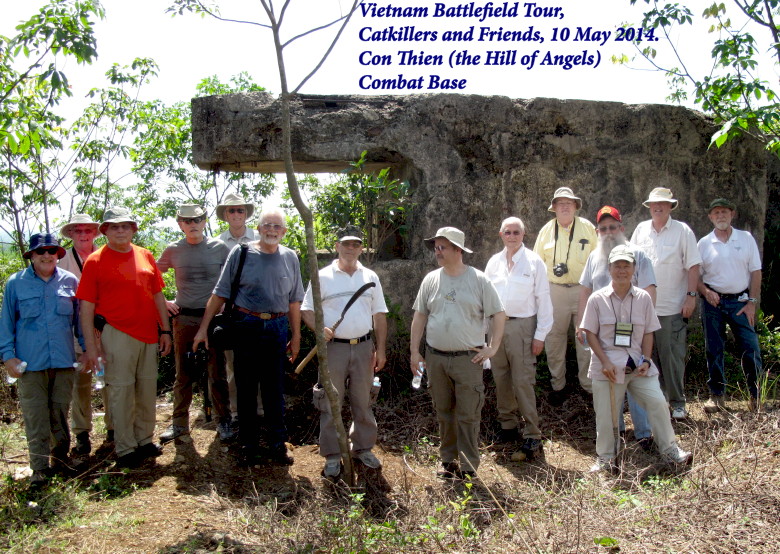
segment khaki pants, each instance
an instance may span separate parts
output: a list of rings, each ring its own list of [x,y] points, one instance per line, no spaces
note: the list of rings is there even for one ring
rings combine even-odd
[[[64,368],[24,372],[17,382],[20,402],[23,415],[30,459],[30,465],[34,472],[49,468],[49,456],[52,455],[64,460],[70,448],[70,432],[68,426],[68,414],[73,387],[74,373],[73,368]]]
[[[71,429],[74,434],[78,434],[82,432],[90,432],[92,429],[92,396],[93,374],[76,371],[74,377],[74,381],[71,412]],[[103,387],[101,394],[105,411],[104,420],[105,426],[107,430],[113,429],[109,404],[107,389]]]
[[[115,436],[115,450],[118,457],[128,454],[138,447],[152,442],[156,420],[155,416],[157,384],[157,343],[144,343],[106,324],[102,334],[102,342],[106,358],[105,380],[112,412]]]
[[[657,362],[663,378],[663,391],[672,408],[684,408],[686,404],[684,389],[685,360],[687,345],[687,324],[679,313],[669,316],[658,316],[662,328],[654,332],[658,357]]]
[[[618,415],[618,419],[622,418],[623,402],[626,390],[630,391],[634,398],[646,411],[658,450],[663,454],[669,452],[676,444],[675,435],[670,420],[668,406],[660,387],[657,375],[649,377],[641,377],[631,374],[625,376],[625,382],[621,384],[614,384],[614,396],[611,400]],[[600,460],[611,460],[616,454],[614,450],[615,440],[613,432],[612,412],[610,406],[610,393],[609,380],[593,380],[593,401],[596,418],[597,435],[596,446],[596,453]]]
[[[497,353],[491,360],[492,371],[496,383],[497,417],[502,429],[512,429],[517,428],[520,416],[525,422],[523,438],[541,439],[534,386],[536,382],[536,358],[532,352],[532,343],[537,323],[536,315],[528,318],[518,318],[507,320],[501,345]]]
[[[344,398],[347,378],[349,378],[349,392],[352,421],[349,433],[352,452],[358,452],[372,449],[377,440],[377,423],[372,410],[370,397],[374,373],[371,365],[374,349],[371,339],[355,345],[329,342],[327,351],[330,376],[342,402]],[[323,388],[315,388],[314,402],[320,411],[320,436],[319,441],[320,455],[324,457],[340,453],[336,430],[328,399]]]
[[[545,340],[545,347],[548,365],[552,378],[552,388],[556,391],[562,390],[566,383],[566,366],[565,359],[570,325],[576,324],[578,308],[580,285],[567,287],[550,283],[551,300],[553,307],[553,325]],[[575,344],[578,367],[578,376],[580,384],[585,391],[592,392],[591,379],[587,376],[590,360],[590,352],[586,351],[580,341],[574,340]]]
[[[484,402],[484,385],[481,365],[472,364],[470,355],[464,355],[451,357],[439,355],[427,349],[425,358],[428,374],[429,390],[431,394],[439,423],[441,444],[440,453],[442,463],[448,463],[459,460],[463,470],[474,471],[479,467],[479,433],[482,409]]]

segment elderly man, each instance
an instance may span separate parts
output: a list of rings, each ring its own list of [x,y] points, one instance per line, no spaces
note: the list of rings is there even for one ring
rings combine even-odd
[[[159,456],[162,452],[161,447],[153,442],[157,379],[157,351],[166,356],[171,348],[171,333],[165,299],[162,292],[163,281],[151,252],[132,243],[132,239],[138,228],[129,211],[123,208],[108,208],[98,230],[107,237],[107,244],[96,251],[86,260],[77,295],[81,302],[81,323],[85,338],[85,370],[99,368],[99,348],[94,331],[96,324],[103,327],[100,338],[105,359],[105,379],[114,426],[117,467],[136,468],[144,459]]]
[[[694,234],[687,225],[670,217],[671,212],[679,203],[668,188],[658,187],[653,190],[643,205],[650,209],[651,219],[640,223],[633,232],[631,242],[638,246],[651,259],[656,278],[657,290],[656,308],[661,327],[655,334],[664,392],[671,406],[673,419],[680,420],[687,418],[686,401],[684,389],[687,320],[694,311],[701,259]]]
[[[465,245],[465,234],[455,227],[442,227],[435,235],[424,242],[433,249],[440,269],[428,273],[423,280],[414,303],[414,313],[411,329],[411,371],[417,375],[421,363],[427,369],[430,389],[440,429],[442,469],[438,476],[446,478],[475,476],[480,461],[478,441],[481,413],[484,402],[483,363],[498,351],[503,337],[506,317],[496,289],[484,273],[463,263],[463,253],[473,253]],[[490,345],[484,346],[484,318],[490,318]],[[425,330],[427,340],[425,359],[419,352],[420,343]]]
[[[566,186],[556,190],[548,210],[555,213],[556,217],[545,225],[538,234],[534,250],[542,259],[547,267],[548,279],[551,284],[551,299],[553,307],[553,325],[545,340],[548,365],[552,380],[552,391],[549,396],[550,403],[556,407],[565,400],[566,372],[565,360],[570,326],[576,323],[580,289],[579,280],[589,254],[596,247],[597,239],[594,227],[589,221],[576,215],[583,202]],[[589,392],[593,389],[587,375],[590,355],[579,342],[575,340],[579,382],[584,390]]]
[[[97,236],[99,224],[86,214],[74,214],[68,223],[62,227],[60,233],[63,238],[72,240],[72,248],[67,249],[65,255],[59,262],[59,267],[72,273],[80,280],[84,262],[95,249],[94,241]],[[91,451],[90,433],[92,429],[92,373],[81,371],[75,373],[71,417],[71,429],[76,439],[76,443],[73,454],[77,456],[87,456]],[[103,388],[101,392],[105,412],[104,421],[107,432],[107,442],[113,442],[113,425],[111,421],[107,390]],[[78,344],[74,343],[77,357],[81,358],[82,350]]]
[[[220,234],[218,238],[226,244],[231,251],[237,245],[259,240],[260,236],[256,230],[247,226],[246,221],[253,215],[255,208],[253,204],[246,202],[244,198],[237,194],[231,193],[225,196],[224,202],[216,207],[217,218],[228,223],[229,228]],[[233,428],[238,429],[237,389],[234,374],[234,355],[232,350],[224,351],[224,357],[226,368]],[[257,415],[263,415],[262,396],[258,388],[257,403]]]
[[[636,260],[636,269],[631,283],[649,293],[654,305],[656,288],[654,271],[650,259],[640,250],[629,243],[624,234],[624,228],[619,210],[611,206],[604,206],[597,213],[596,217],[599,240],[597,247],[589,256],[580,280],[581,287],[578,312],[580,321],[588,299],[593,292],[609,285],[611,279],[609,271],[609,255],[616,246],[626,246],[634,253]],[[651,429],[645,412],[629,392],[626,393],[634,427],[634,437],[642,448],[647,451],[652,447]],[[578,325],[578,340],[585,344],[585,331]],[[619,420],[621,432],[626,427],[622,414]]]
[[[73,389],[75,360],[74,337],[80,338],[78,323],[78,303],[75,297],[78,281],[74,275],[57,267],[57,261],[65,255],[65,251],[51,234],[35,234],[30,239],[29,248],[22,256],[31,261],[31,266],[10,276],[6,284],[0,314],[0,354],[9,377],[18,379],[17,383],[32,469],[31,485],[38,486],[45,482],[50,471],[50,455],[53,469],[65,468],[70,447],[70,432],[68,426],[68,413]]]
[[[503,442],[509,442],[517,439],[520,416],[524,422],[522,451],[529,457],[533,456],[541,447],[541,438],[534,386],[536,381],[536,357],[543,351],[545,338],[553,323],[552,306],[546,267],[539,256],[524,246],[525,225],[518,217],[509,217],[501,223],[499,234],[505,248],[490,258],[485,269],[485,274],[495,287],[504,306],[507,319],[500,347],[491,363],[496,386],[498,418],[501,428],[499,439]]]
[[[156,264],[163,274],[172,268],[175,272],[177,294],[174,302],[167,302],[169,314],[174,317],[173,330],[173,340],[176,364],[176,377],[174,387],[174,402],[172,424],[159,436],[162,443],[169,442],[189,432],[189,409],[191,404],[193,380],[198,379],[193,362],[192,341],[200,326],[207,302],[217,281],[230,250],[228,246],[220,240],[204,237],[204,231],[207,221],[206,213],[200,205],[186,204],[179,207],[177,214],[177,223],[186,237],[167,246]],[[221,441],[228,441],[234,438],[234,432],[231,428],[231,417],[227,384],[223,365],[217,363],[217,352],[212,348],[205,353],[210,391],[218,418],[218,433]]]
[[[753,410],[759,407],[757,379],[763,369],[757,335],[755,329],[757,299],[761,288],[761,260],[756,242],[749,232],[736,229],[731,225],[737,207],[725,198],[717,198],[710,203],[708,216],[714,227],[713,231],[697,242],[702,261],[702,269],[698,289],[702,297],[702,314],[709,379],[708,384],[711,396],[704,406],[705,412],[712,413],[724,408],[723,398],[726,385],[724,365],[724,346],[725,324],[729,325],[735,337],[739,354],[738,358],[745,374],[750,397],[749,408]]]
[[[272,463],[291,465],[293,460],[286,448],[287,432],[284,420],[285,407],[283,394],[284,360],[289,327],[292,333],[289,345],[291,362],[297,357],[300,346],[300,306],[304,295],[298,258],[294,251],[279,244],[286,231],[284,214],[278,207],[262,211],[258,228],[261,237],[259,241],[248,243],[233,312],[235,329],[234,366],[238,395],[238,412],[241,422],[239,437],[242,464],[252,466],[258,461],[259,441],[257,410],[257,383],[262,380],[261,390],[265,414],[264,422],[269,449],[268,457]],[[202,342],[207,342],[207,331],[212,319],[222,308],[231,295],[231,285],[237,273],[242,249],[234,248],[229,255],[217,284],[207,304],[205,315],[193,342],[193,350]]]
[[[588,374],[593,382],[593,400],[596,417],[597,435],[596,445],[597,461],[591,469],[597,471],[613,467],[616,454],[614,428],[626,390],[630,391],[647,413],[656,438],[657,448],[666,462],[682,464],[691,461],[691,454],[682,450],[677,444],[668,414],[667,404],[658,381],[658,371],[650,358],[653,345],[653,332],[660,327],[650,295],[632,284],[636,266],[635,254],[630,247],[623,245],[613,249],[609,256],[610,285],[595,291],[588,299],[582,323],[593,353]]]
[[[324,322],[331,325],[338,320],[345,305],[364,284],[375,283],[374,287],[367,289],[349,309],[335,332],[328,325],[324,329],[325,338],[329,340],[327,352],[331,379],[339,394],[339,398],[343,400],[348,378],[352,425],[350,431],[350,440],[353,456],[370,468],[380,468],[382,462],[371,452],[377,438],[377,424],[371,408],[370,398],[374,373],[381,371],[386,361],[387,308],[378,275],[358,262],[363,249],[363,241],[359,229],[347,228],[340,232],[335,247],[338,257],[333,263],[319,271]],[[326,459],[323,475],[334,480],[341,472],[341,458],[333,415],[324,389],[317,387],[314,393],[314,403],[320,411],[320,455]],[[301,308],[302,320],[312,329],[316,328],[312,290],[310,284]],[[376,337],[376,350],[371,337],[372,326]]]

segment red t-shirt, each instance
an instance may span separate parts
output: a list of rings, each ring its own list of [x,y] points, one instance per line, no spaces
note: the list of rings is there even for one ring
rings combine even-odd
[[[144,343],[150,344],[158,342],[158,330],[159,314],[154,301],[154,295],[162,290],[164,283],[151,252],[134,244],[131,251],[123,253],[104,246],[91,254],[84,263],[82,275],[76,295],[79,299],[95,303],[95,313],[104,316],[111,326]]]

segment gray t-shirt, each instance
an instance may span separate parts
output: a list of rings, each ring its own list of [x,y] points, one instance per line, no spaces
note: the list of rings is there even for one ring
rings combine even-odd
[[[164,273],[173,267],[175,271],[175,278],[177,289],[176,304],[184,308],[195,309],[204,308],[220,275],[223,266],[230,251],[229,247],[220,240],[212,238],[206,238],[197,245],[189,244],[185,239],[169,244],[157,262],[159,270]]]
[[[274,254],[262,253],[254,243],[249,243],[244,267],[241,275],[235,305],[255,312],[288,313],[290,303],[303,301],[304,293],[298,257],[295,251],[280,245]],[[213,293],[223,298],[229,299],[232,281],[238,269],[241,247],[236,245],[231,251]]]
[[[434,348],[446,351],[465,350],[476,347],[482,347],[485,341],[484,319],[504,310],[496,289],[484,273],[469,266],[464,273],[456,277],[449,276],[441,269],[428,273],[421,284],[414,306],[414,310],[428,316],[426,328],[427,343]]]
[[[579,283],[595,292],[611,283],[611,277],[609,273],[609,264],[605,262],[602,257],[598,255],[599,248],[589,255]],[[651,261],[647,255],[638,247],[630,243],[625,244],[634,254],[636,258],[636,265],[634,275],[632,279],[632,284],[644,290],[651,285],[656,285],[655,275]]]

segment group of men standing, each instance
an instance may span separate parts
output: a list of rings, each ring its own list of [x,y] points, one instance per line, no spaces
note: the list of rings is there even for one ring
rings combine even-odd
[[[723,198],[711,202],[708,215],[716,229],[697,243],[689,226],[669,217],[678,202],[668,188],[654,188],[646,202],[652,218],[638,225],[628,243],[619,209],[606,205],[596,213],[596,226],[577,214],[583,204],[568,186],[557,189],[548,208],[556,216],[540,230],[533,251],[524,246],[525,224],[517,217],[505,218],[498,231],[505,248],[490,258],[484,272],[465,264],[465,233],[447,226],[425,241],[441,267],[425,276],[416,298],[411,329],[411,369],[416,375],[425,370],[440,429],[443,478],[473,476],[479,466],[479,431],[485,395],[481,368],[492,358],[502,442],[522,439],[521,450],[530,457],[542,447],[535,393],[536,360],[545,348],[552,380],[551,405],[559,405],[566,400],[566,352],[569,329],[574,324],[579,383],[593,397],[597,428],[597,470],[610,466],[615,455],[612,428],[627,392],[636,438],[646,450],[655,444],[665,460],[686,463],[691,456],[677,445],[669,418],[685,419],[684,372],[687,322],[701,293],[711,397],[704,408],[710,413],[724,408],[723,331],[728,322],[738,340],[752,405],[756,405],[761,361],[754,325],[762,269],[753,236],[730,226],[736,207]],[[312,286],[304,293],[297,253],[279,244],[287,231],[283,211],[274,208],[261,212],[257,233],[245,224],[255,207],[233,194],[216,211],[230,227],[217,239],[205,237],[206,213],[199,205],[182,204],[175,215],[184,238],[169,245],[158,260],[131,241],[139,227],[126,209],[108,208],[101,224],[79,213],[60,232],[74,244],[67,253],[51,234],[35,234],[25,255],[33,264],[9,278],[2,306],[0,351],[10,376],[20,378],[20,393],[35,480],[43,480],[50,465],[65,461],[70,443],[66,412],[73,397],[72,428],[76,436],[75,455],[87,455],[91,449],[91,374],[104,368],[107,439],[114,441],[118,467],[134,467],[163,451],[154,441],[157,355],[176,351],[173,422],[159,437],[163,444],[187,434],[197,360],[205,365],[222,441],[239,440],[242,464],[253,465],[261,460],[291,465],[284,415],[283,377],[286,352],[292,362],[300,349],[300,323],[315,328]],[[385,366],[386,306],[379,276],[359,262],[364,242],[358,230],[340,230],[335,247],[338,258],[319,272],[331,378],[341,400],[348,386],[353,422],[349,437],[352,456],[370,468],[382,467],[372,450],[377,438],[377,424],[371,409],[372,377]],[[342,470],[333,414],[322,389],[315,387],[314,403],[320,410],[320,453],[325,459],[324,476],[336,479]],[[229,356],[209,344],[211,321],[228,304],[233,350]],[[177,293],[173,303],[164,300],[162,273],[174,268]],[[265,447],[261,448],[259,416],[264,414]],[[107,245],[95,250],[97,232],[106,236]],[[660,372],[652,358],[655,341]]]

